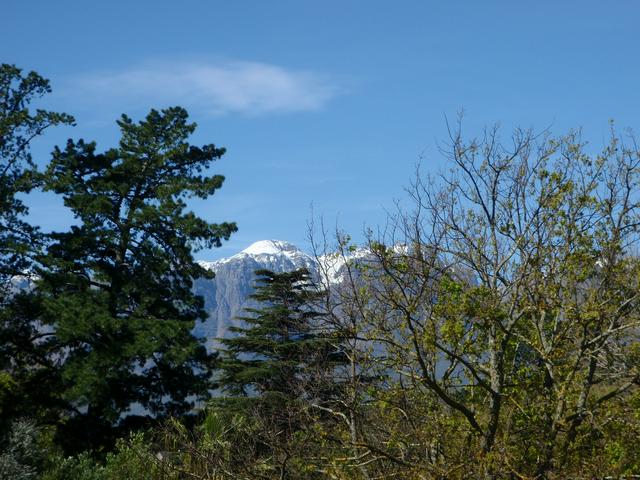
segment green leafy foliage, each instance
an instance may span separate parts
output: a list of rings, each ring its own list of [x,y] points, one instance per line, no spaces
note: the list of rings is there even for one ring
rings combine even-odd
[[[0,480],[29,480],[38,478],[38,474],[39,468],[43,463],[45,456],[38,443],[39,432],[35,425],[32,421],[24,420],[17,420],[12,423],[10,431],[0,444]]]
[[[159,112],[154,110],[141,122],[135,123],[125,116],[118,122],[122,135],[119,147],[97,154],[95,144],[69,141],[64,150],[56,148],[45,176],[45,188],[60,194],[80,223],[67,231],[52,234],[47,254],[40,258],[39,279],[32,301],[37,311],[37,320],[52,332],[38,347],[59,379],[53,394],[57,402],[65,405],[63,412],[66,419],[61,427],[61,438],[73,448],[112,443],[115,427],[127,429],[143,420],[143,414],[123,416],[134,403],[156,417],[184,414],[192,408],[194,400],[206,398],[213,358],[191,334],[195,322],[206,318],[202,300],[191,292],[193,279],[211,275],[194,261],[192,253],[196,248],[218,246],[237,229],[233,223],[211,224],[186,209],[186,199],[192,197],[207,198],[222,185],[223,176],[203,174],[212,161],[222,156],[224,150],[211,145],[196,147],[186,142],[196,125],[188,122],[186,110],[176,107]]]
[[[122,479],[139,480],[166,480],[179,477],[170,475],[165,472],[150,449],[150,445],[144,435],[136,434],[127,439],[118,440],[115,450],[107,455],[104,463],[99,463],[87,453],[83,453],[76,456],[65,457],[58,454],[52,456],[49,460],[49,465],[41,476],[42,480],[65,480],[69,479],[86,480],[118,480]]]

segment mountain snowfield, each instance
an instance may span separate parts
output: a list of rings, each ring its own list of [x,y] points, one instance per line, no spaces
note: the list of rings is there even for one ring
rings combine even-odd
[[[232,263],[254,262],[261,266],[257,268],[266,268],[275,271],[286,271],[292,267],[297,268],[306,267],[310,269],[315,269],[315,260],[310,256],[289,242],[278,240],[262,240],[254,243],[237,254],[230,257],[211,262],[201,261],[198,263],[205,268],[218,272],[222,266]]]
[[[207,348],[211,350],[216,347],[215,338],[226,338],[231,335],[230,326],[240,326],[242,322],[236,318],[243,314],[244,308],[255,305],[248,297],[252,293],[256,279],[255,270],[266,269],[278,272],[289,271],[305,267],[314,275],[320,277],[320,271],[317,260],[290,243],[278,240],[263,240],[254,243],[237,254],[230,257],[211,262],[199,261],[200,265],[216,273],[215,279],[199,279],[194,283],[194,292],[204,297],[206,309],[209,315],[206,321],[196,325],[194,332],[196,336],[207,339]],[[329,281],[335,282],[340,279],[339,271],[345,260],[332,262],[325,270],[329,271]],[[320,259],[322,263],[328,262],[330,258]]]

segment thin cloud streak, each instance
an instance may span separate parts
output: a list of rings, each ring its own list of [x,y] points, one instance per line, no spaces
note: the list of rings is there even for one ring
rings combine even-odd
[[[157,104],[169,105],[181,104],[209,115],[219,115],[235,113],[250,115],[312,111],[320,109],[340,92],[341,88],[328,76],[315,72],[290,69],[275,65],[255,62],[233,62],[211,63],[183,62],[163,62],[143,65],[122,71],[98,72],[78,76],[65,88],[85,104],[98,103],[107,104],[124,103],[128,105]]]

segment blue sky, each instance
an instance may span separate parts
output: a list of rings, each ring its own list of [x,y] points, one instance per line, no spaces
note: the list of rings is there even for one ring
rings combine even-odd
[[[445,117],[452,118],[464,108],[466,132],[479,134],[483,126],[499,122],[507,132],[514,126],[549,128],[557,135],[579,126],[595,147],[604,142],[610,118],[620,127],[637,128],[640,109],[640,3],[635,0],[606,1],[389,1],[362,0],[216,1],[112,0],[108,2],[3,0],[0,61],[35,70],[50,79],[54,90],[45,105],[76,115],[78,126],[51,131],[32,148],[39,162],[45,165],[52,147],[69,137],[96,140],[101,150],[117,143],[116,117],[125,112],[138,120],[151,108],[183,104],[199,126],[193,143],[216,143],[229,151],[211,170],[227,176],[226,186],[210,199],[192,206],[209,221],[237,221],[240,230],[223,248],[198,253],[197,258],[210,259],[230,255],[263,238],[284,239],[307,248],[307,225],[312,211],[360,239],[363,227],[380,225],[409,180],[420,156],[425,170],[435,173],[445,168],[435,143],[446,139]],[[71,218],[58,199],[42,193],[31,198],[32,218],[46,230],[66,228]]]

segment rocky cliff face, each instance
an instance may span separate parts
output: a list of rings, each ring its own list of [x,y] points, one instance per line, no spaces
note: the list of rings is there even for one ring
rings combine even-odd
[[[194,287],[195,293],[204,297],[206,310],[210,315],[205,322],[196,324],[194,335],[207,339],[207,348],[212,349],[216,347],[215,338],[227,338],[231,334],[229,327],[242,324],[236,317],[243,314],[243,309],[252,305],[249,295],[253,292],[256,277],[254,272],[258,269],[267,269],[278,272],[289,271],[305,267],[316,275],[318,270],[314,259],[290,243],[276,240],[263,240],[255,243],[241,252],[231,257],[213,262],[199,262],[202,266],[215,272],[216,277],[210,280],[198,279]]]

